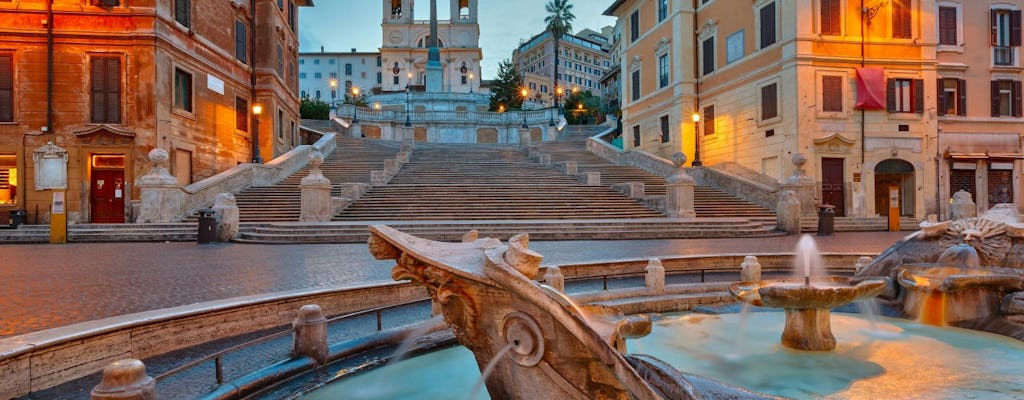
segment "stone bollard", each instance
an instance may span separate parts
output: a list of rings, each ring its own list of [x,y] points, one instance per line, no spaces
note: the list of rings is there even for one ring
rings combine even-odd
[[[553,141],[557,140],[558,131],[556,126],[548,126],[545,130],[543,141]]]
[[[385,159],[385,165],[384,172],[390,175],[396,175],[400,167],[399,161],[396,159]]]
[[[382,186],[387,185],[388,181],[390,180],[390,176],[384,171],[374,170],[376,171],[371,171],[371,186]]]
[[[665,270],[659,258],[650,258],[645,270],[646,271],[645,278],[645,286],[651,291],[657,293],[663,293],[665,290]]]
[[[783,190],[779,195],[777,210],[777,229],[790,234],[799,234],[801,231],[801,205],[797,193],[792,190]]]
[[[519,145],[522,147],[527,147],[531,144],[532,140],[531,130],[528,128],[521,128],[518,130],[519,138]]]
[[[539,157],[539,163],[546,166],[551,164],[551,158],[550,154],[540,154]]]
[[[970,193],[964,190],[961,190],[953,194],[953,199],[949,209],[950,220],[956,220],[968,218],[972,218],[977,216],[977,207]]]
[[[871,263],[873,259],[871,257],[863,256],[859,257],[854,267],[855,275],[860,273],[861,271]]]
[[[474,229],[475,230],[471,230],[466,233],[461,237],[461,241],[464,243],[470,243],[475,241],[478,240],[479,236],[479,232],[478,231]]]
[[[740,281],[749,282],[756,282],[762,280],[762,268],[756,256],[746,256],[740,266],[741,270]]]
[[[673,155],[673,162],[676,167],[675,172],[666,179],[666,188],[667,192],[665,210],[669,217],[684,218],[695,218],[696,216],[694,205],[694,193],[695,183],[694,179],[687,174],[683,166],[687,160],[686,155],[680,152]]]
[[[334,207],[331,197],[331,185],[330,180],[323,175],[320,169],[324,159],[323,155],[317,151],[312,151],[309,156],[310,171],[308,175],[302,179],[299,185],[301,193],[300,204],[300,222],[319,222],[330,221],[333,216]]]
[[[138,179],[136,186],[140,191],[140,207],[136,222],[143,223],[162,223],[175,222],[185,210],[185,193],[175,177],[168,173],[169,157],[167,151],[160,149],[154,149],[147,154],[152,165],[150,173]]]
[[[568,175],[576,175],[578,172],[577,161],[562,161],[557,163],[558,167],[564,172]]]
[[[400,152],[405,152],[412,153],[415,147],[414,131],[412,127],[406,128],[407,134],[403,134],[400,147]]]
[[[145,373],[145,365],[138,359],[124,359],[112,363],[103,368],[101,382],[90,391],[90,400],[156,400],[156,381]]]
[[[323,364],[326,362],[328,353],[327,340],[327,321],[322,312],[320,306],[312,304],[300,307],[297,317],[293,323],[294,335],[294,342],[293,355],[298,356],[305,356],[316,360],[318,364]]]
[[[218,242],[228,242],[237,237],[238,235],[240,223],[240,213],[236,203],[235,195],[228,193],[221,193],[216,196],[214,204],[211,208],[215,211],[216,225],[216,230],[218,233]]]
[[[628,197],[636,199],[640,199],[645,197],[645,187],[643,182],[626,182],[618,184],[612,186],[614,188]]]
[[[544,276],[545,284],[555,289],[560,292],[564,293],[564,276],[561,272],[559,267],[555,266],[547,267],[547,270]]]
[[[583,172],[581,175],[583,183],[588,186],[601,186],[601,179],[600,172]]]

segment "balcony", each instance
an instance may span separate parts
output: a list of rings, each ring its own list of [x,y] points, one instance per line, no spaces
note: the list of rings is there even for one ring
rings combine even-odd
[[[1003,66],[1010,66],[1015,64],[1014,59],[1014,51],[1013,47],[1007,46],[993,46],[993,64]]]

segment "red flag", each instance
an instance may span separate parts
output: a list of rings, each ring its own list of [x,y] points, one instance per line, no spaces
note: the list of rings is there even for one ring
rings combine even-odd
[[[857,83],[857,97],[855,109],[877,110],[886,108],[886,96],[885,74],[883,68],[857,68],[857,74],[858,78]]]

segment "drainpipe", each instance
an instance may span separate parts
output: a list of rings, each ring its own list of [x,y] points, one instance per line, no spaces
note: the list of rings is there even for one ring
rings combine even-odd
[[[53,31],[53,0],[47,0],[47,89],[47,105],[46,128],[49,133],[53,135],[55,131],[52,126],[53,106],[53,69],[54,59],[53,52],[54,48]]]
[[[257,93],[256,88],[257,84],[256,69],[256,57],[257,53],[256,40],[256,0],[250,0],[250,28],[251,34],[249,39],[250,61],[249,59],[250,72],[251,100],[249,106],[250,110],[253,105],[257,104]],[[258,141],[260,137],[259,129],[259,124],[256,120],[260,117],[253,115],[250,121],[250,125],[254,131],[251,137],[254,141]],[[250,151],[253,153],[249,160],[253,160],[260,155],[255,153],[258,146],[254,143],[250,147]],[[249,113],[248,109],[246,112]]]
[[[694,93],[694,113],[700,114],[699,99],[700,84],[699,81],[699,45],[697,35],[693,34],[693,51]],[[700,158],[700,129],[699,122],[695,122],[694,126],[695,148],[694,159],[691,163],[691,167],[702,166]],[[693,0],[693,28],[696,32],[698,22],[697,11],[699,0]]]
[[[862,27],[860,48],[861,68],[865,67],[865,46],[867,31],[867,10],[864,4],[864,0],[860,0],[860,5],[862,13]],[[866,113],[864,108],[861,108],[860,128],[861,144],[861,158],[862,180],[863,185],[865,166],[866,132]]]

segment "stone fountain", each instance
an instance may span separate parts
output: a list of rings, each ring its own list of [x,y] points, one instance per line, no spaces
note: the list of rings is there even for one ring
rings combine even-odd
[[[480,370],[485,372],[484,381],[492,399],[545,398],[570,399],[768,399],[773,397],[730,386],[696,375],[683,373],[653,356],[626,354],[625,338],[644,336],[651,331],[650,318],[627,317],[608,307],[577,306],[564,294],[535,282],[542,256],[528,249],[528,236],[524,234],[511,238],[506,245],[495,239],[467,237],[463,243],[442,243],[416,237],[385,226],[370,226],[369,248],[376,258],[397,260],[391,274],[395,280],[408,279],[424,284],[460,343],[473,352]]]
[[[760,306],[785,309],[785,326],[781,340],[783,345],[792,349],[811,351],[827,351],[836,349],[836,340],[831,329],[831,308],[841,306],[862,299],[877,296],[886,286],[886,281],[882,279],[864,279],[854,283],[851,278],[835,276],[812,276],[812,270],[819,270],[821,266],[813,266],[816,251],[809,236],[805,236],[798,245],[797,254],[798,265],[803,267],[803,279],[749,281],[730,284],[730,291],[738,300]]]
[[[951,325],[994,332],[1024,340],[1024,234],[1024,228],[1012,204],[999,204],[983,216],[938,222],[933,218],[921,223],[921,229],[893,245],[871,263],[857,273],[855,279],[885,278],[889,282],[881,297],[894,309],[906,316],[934,325]]]

